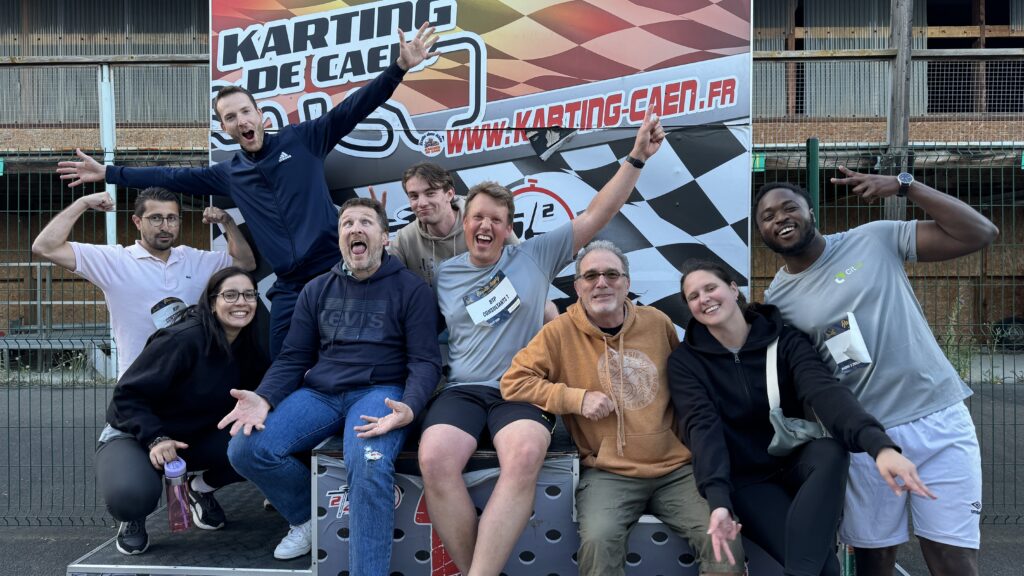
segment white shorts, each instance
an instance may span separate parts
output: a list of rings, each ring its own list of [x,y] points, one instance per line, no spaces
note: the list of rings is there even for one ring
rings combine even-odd
[[[841,542],[857,547],[880,548],[898,545],[908,541],[908,501],[916,535],[939,543],[966,548],[978,549],[980,545],[980,523],[982,486],[980,451],[974,426],[967,407],[961,402],[914,421],[887,429],[887,433],[917,467],[919,476],[938,499],[934,500],[907,493],[896,496],[882,479],[872,458],[866,453],[852,454],[843,521],[840,527]]]

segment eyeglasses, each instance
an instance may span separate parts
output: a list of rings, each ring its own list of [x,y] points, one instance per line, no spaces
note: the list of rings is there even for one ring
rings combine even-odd
[[[255,290],[245,290],[243,293],[236,290],[227,290],[214,295],[222,297],[226,303],[236,303],[241,295],[246,302],[255,302],[260,293]]]
[[[160,215],[152,215],[144,217],[151,225],[155,227],[159,227],[165,223],[170,227],[178,226],[180,223],[180,218],[176,215],[170,215],[166,216]]]
[[[599,277],[604,276],[608,283],[614,283],[623,277],[628,277],[628,274],[615,270],[608,270],[601,272],[592,270],[576,276],[577,280],[581,279],[588,283],[595,283]]]

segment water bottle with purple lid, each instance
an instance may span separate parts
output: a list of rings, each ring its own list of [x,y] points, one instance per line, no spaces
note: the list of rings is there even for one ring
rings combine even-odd
[[[191,519],[187,491],[186,463],[180,457],[164,464],[167,508],[170,531],[179,532],[187,530],[191,527]]]

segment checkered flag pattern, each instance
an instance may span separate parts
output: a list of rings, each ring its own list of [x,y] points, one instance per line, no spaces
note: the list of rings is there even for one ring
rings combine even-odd
[[[728,267],[742,287],[749,283],[750,126],[705,125],[670,129],[663,147],[648,162],[627,202],[597,237],[615,242],[629,257],[631,272],[631,299],[640,304],[654,306],[664,312],[682,329],[690,316],[679,295],[680,266],[690,258],[719,260]],[[517,196],[516,232],[523,240],[569,220],[554,218],[547,227],[529,222],[533,207],[524,193],[533,180],[558,196],[574,216],[583,211],[600,188],[612,177],[633,146],[635,132],[620,128],[623,138],[599,145],[556,152],[546,162],[532,155],[501,163],[482,165],[453,171],[457,193],[465,194],[471,186],[485,180],[494,180],[510,188]],[[391,191],[387,202],[392,234],[413,220],[400,182],[374,183],[374,189]],[[559,274],[548,295],[563,309],[576,299],[571,265]],[[331,190],[337,205],[352,197],[368,195],[366,187]],[[275,278],[263,263],[257,274],[261,294],[266,294]],[[227,249],[224,239],[215,227],[215,249]],[[244,227],[240,213],[232,208],[233,217]]]
[[[627,202],[597,237],[615,242],[629,257],[631,272],[631,299],[640,304],[654,306],[664,312],[682,329],[691,316],[679,295],[680,266],[690,258],[717,260],[725,264],[743,287],[749,280],[750,126],[701,125],[668,130],[666,144],[649,160]],[[583,211],[600,188],[611,179],[634,144],[635,131],[620,128],[623,138],[599,145],[556,152],[547,162],[532,155],[510,161],[452,170],[458,194],[465,194],[472,185],[493,179],[516,193],[516,232],[523,240],[569,220],[554,218],[549,225],[530,223],[533,206],[528,193],[532,181],[559,197],[574,215]],[[413,220],[399,182],[374,185],[375,189],[389,189],[388,207],[392,234]],[[572,265],[560,272],[549,295],[563,309],[575,300]],[[333,190],[337,204],[354,195],[367,195],[366,188]]]
[[[748,52],[750,48],[750,0],[570,0],[563,2],[516,0],[481,0],[471,3],[459,2],[456,32],[469,31],[479,35],[486,46],[488,58],[486,83],[488,103],[512,98]],[[472,72],[466,51],[457,51],[441,55],[436,63],[406,78],[393,96],[415,115],[468,106],[467,80]],[[329,2],[277,0],[261,0],[257,8],[251,0],[219,0],[213,4],[211,46],[213,53],[218,49],[216,31],[294,17],[320,10],[331,10],[365,4],[354,0]],[[360,82],[325,90],[337,101]],[[234,82],[240,78],[239,72],[223,73],[213,69],[213,79]],[[296,98],[278,98],[295,122]]]

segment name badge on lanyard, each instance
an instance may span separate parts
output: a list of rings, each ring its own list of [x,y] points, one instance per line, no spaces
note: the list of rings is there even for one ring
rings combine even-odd
[[[828,327],[825,331],[825,345],[842,375],[846,375],[853,371],[864,367],[872,362],[871,358],[853,312],[848,312],[847,317]]]
[[[500,270],[485,284],[462,298],[467,311],[473,321],[477,325],[495,327],[507,321],[516,310],[520,307],[521,301],[511,281],[505,276],[504,272]]]

